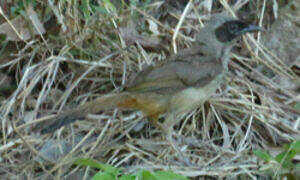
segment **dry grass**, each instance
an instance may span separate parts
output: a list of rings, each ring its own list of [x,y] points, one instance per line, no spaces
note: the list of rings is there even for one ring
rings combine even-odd
[[[299,94],[288,86],[282,86],[275,79],[283,76],[290,81],[300,77],[288,65],[260,42],[267,32],[244,37],[232,54],[232,59],[226,81],[211,100],[204,106],[183,116],[180,124],[176,126],[177,142],[184,156],[190,160],[191,164],[187,166],[169,144],[163,134],[146,123],[141,113],[133,111],[127,112],[114,111],[91,115],[89,120],[77,122],[49,135],[40,135],[32,131],[32,127],[38,122],[51,117],[53,113],[72,108],[78,104],[82,104],[100,95],[121,90],[129,75],[140,70],[143,65],[163,61],[167,55],[190,45],[194,35],[205,23],[209,14],[222,11],[237,15],[233,12],[253,13],[252,21],[263,26],[268,30],[280,5],[260,0],[253,1],[241,0],[229,5],[227,1],[221,0],[213,4],[208,1],[190,1],[187,5],[174,7],[160,7],[161,1],[155,1],[147,5],[129,6],[116,3],[124,7],[113,6],[103,1],[98,1],[108,13],[94,13],[93,15],[82,13],[91,11],[91,6],[86,9],[73,1],[59,1],[55,4],[51,0],[43,2],[37,1],[39,7],[45,9],[43,17],[37,8],[35,9],[45,21],[52,22],[46,33],[39,33],[32,38],[13,43],[11,53],[0,60],[1,73],[16,82],[17,87],[7,95],[1,95],[1,161],[0,174],[6,178],[26,179],[79,177],[86,178],[95,173],[92,169],[72,166],[73,160],[79,157],[88,157],[123,168],[127,172],[133,172],[141,168],[152,170],[160,169],[173,171],[189,177],[203,178],[208,176],[233,178],[244,177],[255,179],[262,174],[259,170],[262,165],[257,163],[257,159],[252,153],[253,149],[265,149],[273,152],[275,147],[279,147],[300,137],[300,125],[299,110],[294,109],[294,105],[299,101]],[[129,21],[134,21],[135,26],[125,26]],[[32,19],[26,19],[30,27],[34,23]],[[46,19],[51,16],[55,16],[54,22]],[[8,17],[3,22],[11,22]],[[155,37],[149,39],[150,34]]]

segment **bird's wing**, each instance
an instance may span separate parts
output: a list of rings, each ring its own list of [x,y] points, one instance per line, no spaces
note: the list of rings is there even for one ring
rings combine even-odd
[[[171,56],[168,60],[155,66],[151,66],[146,68],[137,74],[131,81],[132,83],[125,89],[130,92],[154,92],[164,94],[171,94],[179,91],[189,87],[199,87],[204,86],[216,77],[217,74],[221,73],[222,69],[222,65],[220,60],[218,60],[213,57],[207,57],[200,51],[196,49],[190,49],[182,51],[185,53],[181,53],[175,56]]]

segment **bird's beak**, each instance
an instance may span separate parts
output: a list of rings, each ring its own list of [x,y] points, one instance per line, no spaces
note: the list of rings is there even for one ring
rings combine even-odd
[[[261,27],[255,25],[249,24],[249,25],[237,32],[236,36],[237,34],[237,36],[242,35],[248,32],[263,31],[265,31],[265,29]]]

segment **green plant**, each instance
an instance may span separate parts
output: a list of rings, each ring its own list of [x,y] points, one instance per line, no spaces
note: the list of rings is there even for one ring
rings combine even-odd
[[[181,175],[175,173],[171,171],[159,171],[151,172],[147,170],[140,170],[135,173],[129,174],[122,174],[121,169],[112,166],[107,164],[103,164],[91,159],[87,159],[83,158],[76,161],[75,164],[78,165],[85,166],[89,166],[93,168],[99,169],[100,171],[94,175],[92,179],[95,180],[187,180],[189,179]]]
[[[294,163],[293,160],[295,156],[300,154],[300,140],[297,140],[290,144],[286,145],[283,146],[283,151],[275,156],[274,158],[269,152],[261,150],[254,150],[253,153],[258,157],[263,160],[267,163],[266,166],[263,166],[262,170],[268,173],[272,173],[274,177],[280,176],[285,177],[283,176],[291,177],[291,179],[296,179],[296,177],[295,173],[299,171],[300,171],[300,163]]]
[[[15,1],[14,5],[10,7],[10,12],[12,17],[14,17],[20,14],[26,16],[25,12],[24,12],[26,8],[25,7],[30,4],[32,7],[36,7],[37,3],[37,1],[35,0],[18,0],[16,1]]]

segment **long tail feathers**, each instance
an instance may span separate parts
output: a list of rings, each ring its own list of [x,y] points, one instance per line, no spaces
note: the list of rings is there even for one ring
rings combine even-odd
[[[57,116],[53,119],[50,120],[46,122],[43,122],[37,125],[34,129],[39,130],[42,134],[46,133],[50,133],[53,132],[61,127],[71,123],[77,120],[82,120],[89,114],[96,113],[100,111],[112,109],[117,108],[127,108],[132,109],[136,108],[137,104],[135,99],[131,97],[126,93],[123,93],[119,94],[114,94],[102,96],[84,105],[78,107],[78,108],[68,111],[62,113]]]

